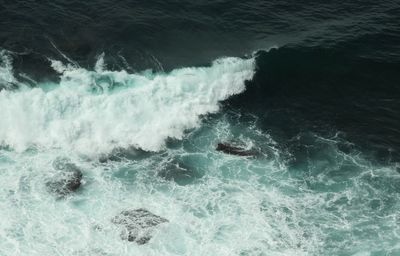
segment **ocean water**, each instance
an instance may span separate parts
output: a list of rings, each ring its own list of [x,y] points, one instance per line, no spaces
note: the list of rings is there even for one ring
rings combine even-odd
[[[311,2],[267,1],[120,1],[98,0],[85,3],[78,1],[24,1],[0,1],[0,256],[29,255],[117,256],[124,255],[346,255],[363,256],[400,255],[400,3],[396,1],[315,1]],[[154,228],[149,242],[141,244],[123,239],[122,228],[111,221],[122,211],[141,208],[168,220]],[[81,186],[75,191],[61,195],[49,188],[50,182],[68,167],[82,172]],[[227,154],[216,149],[219,142],[241,147],[253,156]]]

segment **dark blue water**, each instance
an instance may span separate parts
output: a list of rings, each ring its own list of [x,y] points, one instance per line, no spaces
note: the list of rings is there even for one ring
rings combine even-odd
[[[0,255],[156,255],[400,255],[399,218],[400,172],[400,1],[394,1],[185,1],[58,1],[0,1],[0,174],[4,188],[1,193],[0,216],[11,221],[0,221]],[[142,246],[119,239],[117,228],[109,221],[120,209],[144,207],[170,220],[147,244]],[[62,200],[55,200],[44,187],[46,177],[54,171],[51,163],[60,157],[67,157],[81,167],[85,181],[78,192]],[[226,155],[214,149],[219,142],[227,142],[259,153],[255,158]]]

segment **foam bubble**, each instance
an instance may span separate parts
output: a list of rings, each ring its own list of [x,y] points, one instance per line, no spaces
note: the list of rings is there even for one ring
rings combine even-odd
[[[156,73],[146,72],[130,74],[125,71],[106,71],[102,55],[97,62],[95,72],[53,60],[50,65],[60,74],[60,84],[54,84],[49,91],[40,87],[15,91],[0,91],[0,119],[4,121],[0,128],[0,143],[21,152],[33,146],[43,148],[62,148],[90,155],[109,152],[114,148],[133,146],[150,151],[157,151],[163,148],[167,138],[181,139],[187,129],[198,127],[202,115],[218,112],[219,102],[241,92],[245,89],[244,81],[252,78],[254,71],[254,59],[222,58],[214,61],[210,67],[183,68],[174,70],[169,73]],[[3,76],[14,81],[12,77],[4,76],[10,71],[7,63]]]

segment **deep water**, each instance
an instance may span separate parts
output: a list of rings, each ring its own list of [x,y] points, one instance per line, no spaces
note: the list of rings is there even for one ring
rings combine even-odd
[[[0,255],[94,255],[109,256],[132,255],[353,255],[359,256],[400,255],[400,26],[400,3],[396,1],[212,1],[23,1],[0,1]],[[146,213],[153,220],[124,226],[125,220],[114,223],[121,212],[135,209]],[[133,230],[144,239],[137,243],[125,235]],[[219,142],[231,146],[231,151],[216,150]]]

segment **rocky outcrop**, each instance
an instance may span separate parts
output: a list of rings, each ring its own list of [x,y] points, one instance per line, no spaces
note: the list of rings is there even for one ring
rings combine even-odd
[[[241,147],[230,145],[232,144],[224,143],[218,143],[217,147],[216,148],[217,151],[220,151],[227,154],[241,156],[256,156],[257,154],[257,152],[252,150],[247,150]]]
[[[57,159],[53,162],[53,166],[56,171],[55,175],[46,183],[46,185],[50,192],[62,197],[67,195],[79,189],[81,185],[83,175],[80,169],[76,165],[72,163],[67,159]]]
[[[151,239],[154,231],[157,226],[163,223],[169,222],[168,220],[152,213],[145,209],[141,208],[139,209],[122,211],[119,215],[115,216],[111,221],[115,224],[123,227],[123,231],[121,233],[121,238],[131,242],[135,242],[140,245],[145,244]]]

